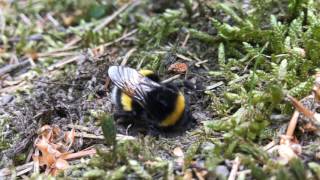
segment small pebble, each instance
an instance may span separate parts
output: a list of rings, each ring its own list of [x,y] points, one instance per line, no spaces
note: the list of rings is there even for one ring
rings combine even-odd
[[[227,167],[222,165],[220,165],[216,167],[215,172],[216,175],[222,177],[228,177],[229,173],[230,173]]]
[[[14,98],[14,96],[10,95],[5,95],[1,97],[0,98],[0,105],[2,105],[2,106],[7,104],[11,102]]]

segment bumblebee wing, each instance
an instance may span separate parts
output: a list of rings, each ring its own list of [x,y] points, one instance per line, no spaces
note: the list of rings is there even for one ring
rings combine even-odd
[[[108,74],[113,83],[125,93],[134,99],[143,104],[145,104],[148,92],[149,92],[156,88],[160,86],[161,85],[144,76],[134,69],[128,67],[120,66],[111,66],[108,71]]]

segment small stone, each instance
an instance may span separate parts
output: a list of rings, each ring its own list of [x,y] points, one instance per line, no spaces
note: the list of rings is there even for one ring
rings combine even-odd
[[[5,95],[1,97],[0,100],[0,105],[5,105],[11,102],[14,98],[14,96],[10,95]]]
[[[183,157],[184,155],[184,154],[181,148],[180,147],[176,147],[175,149],[174,147],[173,154],[178,157]]]
[[[222,165],[220,165],[216,167],[215,172],[216,175],[222,177],[228,177],[229,173],[230,173],[227,167]]]

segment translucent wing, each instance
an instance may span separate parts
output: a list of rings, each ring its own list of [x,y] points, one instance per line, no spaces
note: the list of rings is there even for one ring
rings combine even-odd
[[[134,69],[128,67],[120,66],[111,66],[110,68],[109,66],[108,74],[113,83],[125,93],[134,99],[138,101],[143,104],[145,104],[147,95],[147,93],[161,85],[144,76],[138,72]]]

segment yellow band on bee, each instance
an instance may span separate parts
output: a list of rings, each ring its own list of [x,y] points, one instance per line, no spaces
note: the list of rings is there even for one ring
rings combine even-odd
[[[139,73],[145,76],[150,76],[148,75],[154,74],[154,72],[150,70],[144,69],[143,69],[139,71]]]
[[[133,107],[132,101],[133,101],[131,97],[126,94],[122,92],[121,95],[121,104],[123,108],[124,111],[132,111],[133,109],[133,108],[132,105]],[[150,70],[142,69],[144,70],[141,70],[138,72],[145,76],[148,76],[154,74],[154,72]]]
[[[132,111],[132,98],[130,97],[126,94],[122,92],[121,95],[121,104],[123,108],[124,111]]]
[[[185,99],[182,93],[179,93],[179,94],[176,101],[175,107],[173,112],[160,123],[160,126],[165,127],[174,125],[177,122],[184,112],[185,106]]]

